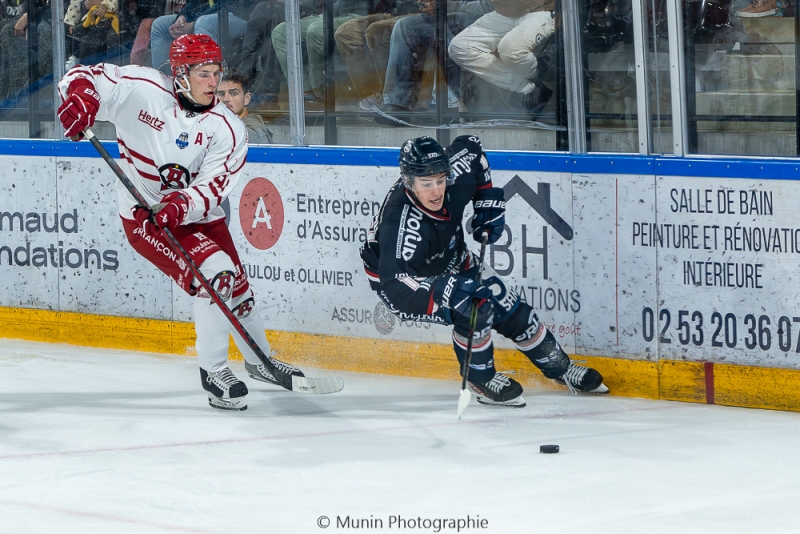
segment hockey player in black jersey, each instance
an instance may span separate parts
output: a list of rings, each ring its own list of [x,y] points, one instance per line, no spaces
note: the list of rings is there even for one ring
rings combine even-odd
[[[472,202],[475,214],[471,224],[473,237],[477,242],[486,234],[488,243],[495,243],[503,233],[505,205],[503,189],[492,186],[488,160],[478,137],[458,136],[446,151],[431,137],[406,140],[400,151],[401,178],[394,184],[369,229],[367,242],[361,247],[361,256],[371,287],[391,311],[402,319],[453,326],[453,347],[463,370],[467,349],[471,306],[474,299],[479,304],[469,375],[469,386],[482,404],[523,407],[522,386],[511,378],[495,372],[493,356],[492,330],[510,339],[546,377],[557,380],[574,392],[608,393],[599,371],[574,364],[535,313],[488,265],[484,266],[482,281],[477,283],[478,268],[475,255],[467,248],[462,221],[467,203]]]

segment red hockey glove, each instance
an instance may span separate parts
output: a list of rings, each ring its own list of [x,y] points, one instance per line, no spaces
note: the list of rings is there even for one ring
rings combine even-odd
[[[133,216],[140,226],[143,234],[151,237],[158,238],[161,233],[160,229],[151,220],[151,210],[138,205],[133,208]]]
[[[59,118],[65,130],[65,136],[76,141],[83,138],[83,129],[93,126],[100,103],[100,97],[92,83],[85,79],[78,79],[70,84],[67,98],[58,109]]]
[[[185,219],[189,209],[189,197],[181,191],[175,191],[163,197],[162,202],[154,206],[155,220],[160,228],[166,228],[173,230],[182,223]]]

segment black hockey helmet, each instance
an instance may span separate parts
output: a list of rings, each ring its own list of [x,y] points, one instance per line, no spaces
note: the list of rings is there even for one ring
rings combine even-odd
[[[406,188],[411,191],[415,177],[431,176],[446,173],[447,177],[447,185],[452,185],[454,178],[448,155],[439,143],[429,136],[406,140],[400,151],[399,162],[402,179]]]

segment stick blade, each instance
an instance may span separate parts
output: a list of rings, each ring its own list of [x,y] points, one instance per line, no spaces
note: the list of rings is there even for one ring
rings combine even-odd
[[[465,410],[469,405],[472,399],[472,395],[470,391],[466,389],[461,389],[458,402],[457,415],[457,419],[460,420],[462,415]]]
[[[339,392],[344,388],[344,383],[342,378],[335,376],[320,378],[313,378],[292,376],[292,385],[291,390],[294,391],[312,394],[316,395],[321,394],[327,394]]]

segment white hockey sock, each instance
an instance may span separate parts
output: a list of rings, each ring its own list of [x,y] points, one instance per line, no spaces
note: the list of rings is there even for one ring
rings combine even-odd
[[[253,299],[248,307],[248,313],[236,314],[242,324],[247,331],[265,355],[269,356],[270,352],[270,345],[266,337],[264,324],[258,312],[258,308],[255,302],[252,290],[249,290],[232,301],[232,308],[235,310],[237,306],[249,299]],[[231,332],[234,338],[236,345],[242,353],[246,361],[253,366],[262,363],[256,355],[249,347],[247,343],[241,335],[232,328]]]
[[[196,345],[199,366],[209,372],[216,372],[227,366],[230,325],[228,320],[219,310],[205,291],[201,288],[194,300],[193,307],[197,340]],[[198,268],[207,280],[211,280],[219,273],[223,271],[233,272],[234,266],[230,256],[219,250],[207,258]],[[193,286],[200,286],[199,281],[196,277],[193,282]]]
[[[227,366],[229,342],[229,329],[228,321],[209,297],[197,296],[193,304],[196,334],[196,346],[199,366],[209,372],[216,372]]]
[[[252,365],[263,363],[250,348],[245,340],[234,328],[228,319],[212,300],[201,291],[194,301],[195,320],[197,335],[197,350],[200,367],[208,371],[216,372],[227,365],[229,334],[233,335],[236,345],[242,353],[246,361]],[[235,298],[229,299],[227,303],[248,333],[267,357],[270,352],[270,345],[266,337],[264,325],[258,312],[252,290],[248,289],[245,293]],[[208,257],[200,267],[201,272],[210,280],[220,272],[224,270],[234,271],[233,263],[225,253],[217,252]],[[239,305],[243,305],[243,309],[237,310]],[[200,284],[196,278],[195,283]]]

